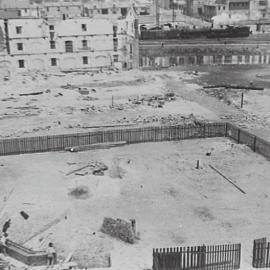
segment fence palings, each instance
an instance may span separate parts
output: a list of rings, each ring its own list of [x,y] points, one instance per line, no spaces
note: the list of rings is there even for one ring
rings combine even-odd
[[[227,133],[226,135],[239,143],[244,144],[250,147],[253,151],[258,153],[267,158],[270,159],[270,142],[269,142],[250,133],[230,123],[226,123],[226,129]]]
[[[109,142],[114,142],[125,141],[130,144],[133,143],[148,142],[167,141],[174,140],[195,138],[214,137],[225,136],[226,132],[226,123],[205,123],[207,124],[197,126],[191,125],[183,126],[179,125],[169,126],[158,126],[134,128],[118,129],[105,130],[86,133],[81,133],[45,136],[10,139],[0,140],[0,155],[6,155],[39,152],[64,150],[65,148],[74,146],[94,144]]]
[[[260,238],[262,239],[258,239],[254,240],[253,249],[253,258],[252,263],[253,267],[258,268],[265,268],[270,267],[270,242],[267,242],[266,238]]]
[[[228,245],[208,246],[199,246],[174,248],[160,249],[153,249],[153,270],[190,270],[194,269],[211,270],[231,270],[240,268],[241,250],[241,244],[232,244]]]

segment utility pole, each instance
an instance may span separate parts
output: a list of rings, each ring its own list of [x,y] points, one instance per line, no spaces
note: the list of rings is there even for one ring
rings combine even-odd
[[[159,0],[155,0],[156,8],[156,27],[159,27],[160,25],[160,5]]]

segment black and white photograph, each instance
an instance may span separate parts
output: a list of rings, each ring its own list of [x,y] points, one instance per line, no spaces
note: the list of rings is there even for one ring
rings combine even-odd
[[[270,269],[270,0],[0,0],[0,270],[237,270]]]

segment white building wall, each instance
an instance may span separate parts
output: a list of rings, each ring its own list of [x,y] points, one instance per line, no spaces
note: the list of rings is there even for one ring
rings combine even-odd
[[[40,70],[57,69],[64,70],[69,69],[102,67],[116,65],[119,67],[124,63],[131,63],[132,59],[134,36],[134,20],[131,13],[127,21],[118,21],[118,32],[116,38],[118,41],[118,48],[114,47],[113,26],[113,22],[106,20],[93,20],[85,17],[73,19],[48,21],[41,19],[10,19],[8,22],[10,51],[11,57],[11,68],[12,72],[21,72],[38,69]],[[71,41],[73,46],[73,52],[66,52],[65,41]],[[55,49],[50,49],[51,32],[55,33],[52,40],[55,42]],[[51,58],[56,58],[57,66],[52,66]],[[18,43],[23,43],[23,50],[18,50]],[[24,60],[24,67],[19,67],[19,60]],[[83,48],[82,40],[87,40],[87,47]],[[21,33],[16,33],[16,27],[21,27]],[[88,57],[88,63],[83,63],[83,57]],[[55,27],[52,29],[48,28],[51,24]],[[84,31],[82,25],[87,26]]]
[[[43,38],[48,36],[48,29],[46,25],[44,20],[40,18],[32,18],[28,19],[24,18],[19,18],[21,19],[12,19],[8,20],[9,38],[11,39],[15,38],[19,39],[26,38],[36,38],[38,39]],[[21,33],[17,33],[16,31],[16,27],[20,27],[22,28],[22,32]]]

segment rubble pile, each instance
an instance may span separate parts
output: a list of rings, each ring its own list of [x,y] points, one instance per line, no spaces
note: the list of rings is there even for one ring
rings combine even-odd
[[[203,92],[212,97],[214,97],[221,101],[222,101],[228,105],[234,104],[236,99],[237,100],[240,101],[240,97],[241,93],[238,91],[231,89],[217,88],[205,88],[204,87]]]
[[[132,226],[131,222],[128,222],[124,220],[120,219],[116,219],[105,217],[102,225],[101,232],[102,232],[116,238],[120,239],[125,242],[132,244],[134,244],[135,240],[135,233],[132,227]]]
[[[108,170],[108,166],[102,162],[99,162],[97,161],[91,164],[92,168],[92,174],[95,175],[104,175],[104,171]]]
[[[158,107],[162,108],[165,103],[166,102],[175,101],[176,99],[176,97],[174,93],[172,92],[170,92],[163,95],[150,95],[152,96],[147,95],[143,96],[140,98],[138,97],[134,99],[135,98],[129,98],[129,102],[130,102],[133,104],[140,105],[140,104],[154,107]]]
[[[204,121],[202,120],[197,119],[193,114],[191,114],[187,116],[179,114],[173,115],[170,114],[166,116],[158,116],[156,115],[143,117],[139,115],[135,118],[130,118],[124,117],[115,121],[114,122],[114,123],[121,124],[137,124],[144,125],[148,124],[167,125],[195,125],[199,125],[204,123]]]
[[[104,171],[108,170],[108,166],[102,162],[94,161],[90,161],[89,163],[66,174],[66,175],[70,175],[74,173],[77,175],[83,176],[88,174],[91,173],[94,175],[104,175]],[[90,167],[90,172],[89,170]]]

